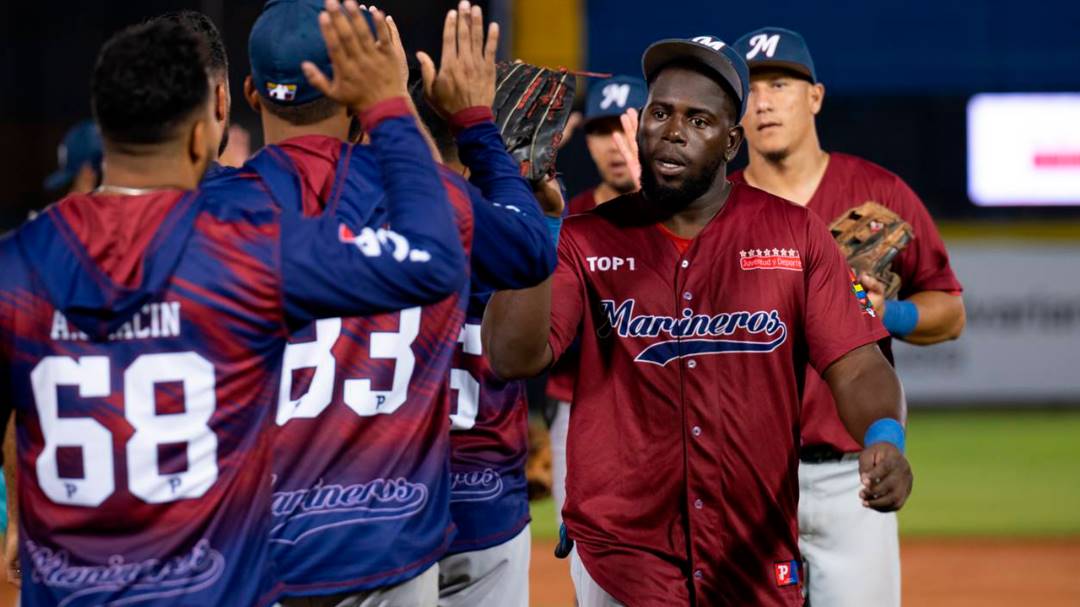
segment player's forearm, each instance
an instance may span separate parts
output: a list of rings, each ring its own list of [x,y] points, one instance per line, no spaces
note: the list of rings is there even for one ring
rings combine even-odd
[[[552,361],[552,353],[548,341],[550,329],[551,297],[551,279],[547,279],[539,285],[530,289],[501,291],[495,294],[488,303],[482,325],[483,345],[494,373],[504,379],[520,379],[536,376],[548,368]]]
[[[869,344],[852,351],[831,365],[823,375],[833,395],[840,418],[851,436],[861,444],[870,425],[879,419],[890,418],[906,424],[906,406],[901,383],[893,368],[885,358],[875,344]]]
[[[966,318],[962,297],[941,291],[925,291],[914,294],[906,300],[917,307],[918,321],[913,332],[899,338],[916,345],[930,345],[956,339],[960,336],[965,326]]]
[[[473,200],[473,206],[475,226],[472,255],[472,266],[479,279],[496,290],[529,288],[535,286],[550,276],[556,265],[556,250],[546,223],[539,214],[534,218],[524,216],[514,210],[493,205],[489,200]],[[534,198],[529,204],[536,205]]]
[[[522,178],[517,164],[506,150],[505,143],[501,137],[488,108],[471,108],[452,117],[450,125],[454,131],[460,159],[470,170],[470,179],[484,194],[490,200],[505,206],[516,206],[522,214],[539,217],[541,212],[527,181]]]
[[[473,200],[475,226],[473,256],[473,268],[483,275],[484,282],[497,289],[521,289],[534,286],[549,276],[554,269],[556,256],[547,225],[533,191],[520,175],[517,165],[506,151],[504,143],[490,117],[490,111],[478,114],[466,121],[468,110],[455,116],[450,125],[457,131],[456,137],[460,159],[470,170],[470,181],[482,192],[483,198]]]

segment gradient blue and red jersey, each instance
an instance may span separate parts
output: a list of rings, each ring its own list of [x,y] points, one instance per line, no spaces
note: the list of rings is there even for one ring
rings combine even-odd
[[[451,364],[463,326],[470,290],[466,288],[440,303],[385,315],[322,320],[294,335],[286,352],[274,456],[273,555],[282,583],[276,594],[299,596],[356,592],[396,584],[418,576],[446,553],[456,533],[450,517],[450,464]],[[543,219],[528,184],[522,180],[487,112],[467,112],[455,119],[460,158],[471,170],[476,187],[448,169],[442,171],[464,246],[471,249],[472,280],[502,288],[522,288],[542,282],[554,268],[554,253]],[[304,214],[314,215],[334,206],[334,197],[341,189],[367,193],[372,202],[360,225],[376,228],[387,224],[370,163],[364,161],[364,146],[345,146],[330,138],[310,136],[290,139],[273,147],[288,159],[304,190]]]
[[[504,381],[495,376],[481,346],[481,325],[486,304],[491,293],[474,293],[470,299],[465,325],[462,330],[451,376],[454,399],[452,414],[451,513],[459,532],[449,550],[450,554],[480,550],[501,544],[515,537],[530,522],[525,466],[528,447],[528,407],[524,381]]]
[[[336,216],[305,219],[271,196],[266,184],[249,170],[229,171],[194,192],[163,190],[136,196],[95,195],[68,197],[0,241],[0,407],[14,406],[17,417],[22,605],[255,605],[276,578],[270,561],[271,443],[282,356],[290,328],[329,314],[370,314],[440,299],[465,284],[464,252],[453,228],[448,200],[428,151],[401,99],[380,106],[366,119],[399,240],[385,246],[371,230],[342,243]]]

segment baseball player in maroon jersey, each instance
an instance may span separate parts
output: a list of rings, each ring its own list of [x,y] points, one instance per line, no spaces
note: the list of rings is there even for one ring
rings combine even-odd
[[[858,288],[823,222],[808,210],[746,185],[727,182],[726,166],[742,142],[741,118],[749,84],[746,63],[732,48],[709,35],[687,40],[663,40],[648,47],[642,61],[650,92],[637,133],[643,189],[566,220],[559,241],[559,264],[552,279],[535,289],[500,293],[489,304],[482,333],[493,369],[503,377],[529,376],[547,369],[577,335],[582,343],[578,376],[590,378],[576,383],[568,439],[567,499],[563,514],[569,538],[576,542],[570,566],[581,605],[802,605],[797,525],[799,407],[807,364],[817,370],[829,386],[846,429],[865,446],[860,461],[865,505],[880,510],[899,509],[911,491],[912,474],[903,452],[904,401],[898,379],[875,342],[887,334]]]
[[[790,30],[768,27],[746,34],[734,45],[751,68],[750,96],[743,122],[749,149],[749,165],[745,171],[731,175],[731,181],[749,184],[798,203],[828,223],[866,201],[880,202],[912,225],[916,238],[895,258],[892,268],[903,280],[898,300],[883,301],[884,286],[869,276],[861,277],[876,311],[893,337],[917,344],[930,344],[957,338],[964,327],[964,308],[960,295],[961,286],[950,267],[947,252],[929,214],[915,193],[897,176],[875,164],[853,156],[823,151],[813,121],[823,102],[824,91],[803,38]],[[801,550],[808,564],[807,587],[812,604],[822,606],[900,605],[900,570],[896,513],[878,513],[859,505],[858,444],[845,431],[827,385],[816,372],[807,376],[802,408],[799,523]]]

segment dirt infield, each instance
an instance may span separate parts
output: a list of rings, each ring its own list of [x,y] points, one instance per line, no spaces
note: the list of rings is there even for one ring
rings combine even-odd
[[[1074,572],[1080,571],[1080,539],[1062,540],[1017,540],[912,539],[902,542],[904,606],[909,607],[1012,607],[1018,605],[1045,607],[1075,607],[1080,605],[1080,585]],[[554,542],[534,540],[530,586],[533,607],[572,607],[573,601],[568,562],[555,559],[552,553]]]

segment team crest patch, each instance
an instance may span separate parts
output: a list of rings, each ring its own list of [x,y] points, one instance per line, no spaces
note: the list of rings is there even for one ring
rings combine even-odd
[[[793,560],[774,563],[774,572],[777,585],[781,587],[796,585],[800,582],[799,573],[799,565],[798,561]]]
[[[266,87],[268,96],[277,101],[291,101],[295,99],[297,88],[297,84],[288,84],[267,82]]]
[[[852,292],[856,298],[863,312],[871,317],[877,317],[875,312],[871,301],[865,289],[858,280],[853,270],[851,270],[850,275]]]
[[[800,255],[798,250],[782,248],[767,248],[763,249],[752,249],[740,251],[740,268],[745,271],[756,270],[780,270],[799,271],[803,269]]]

